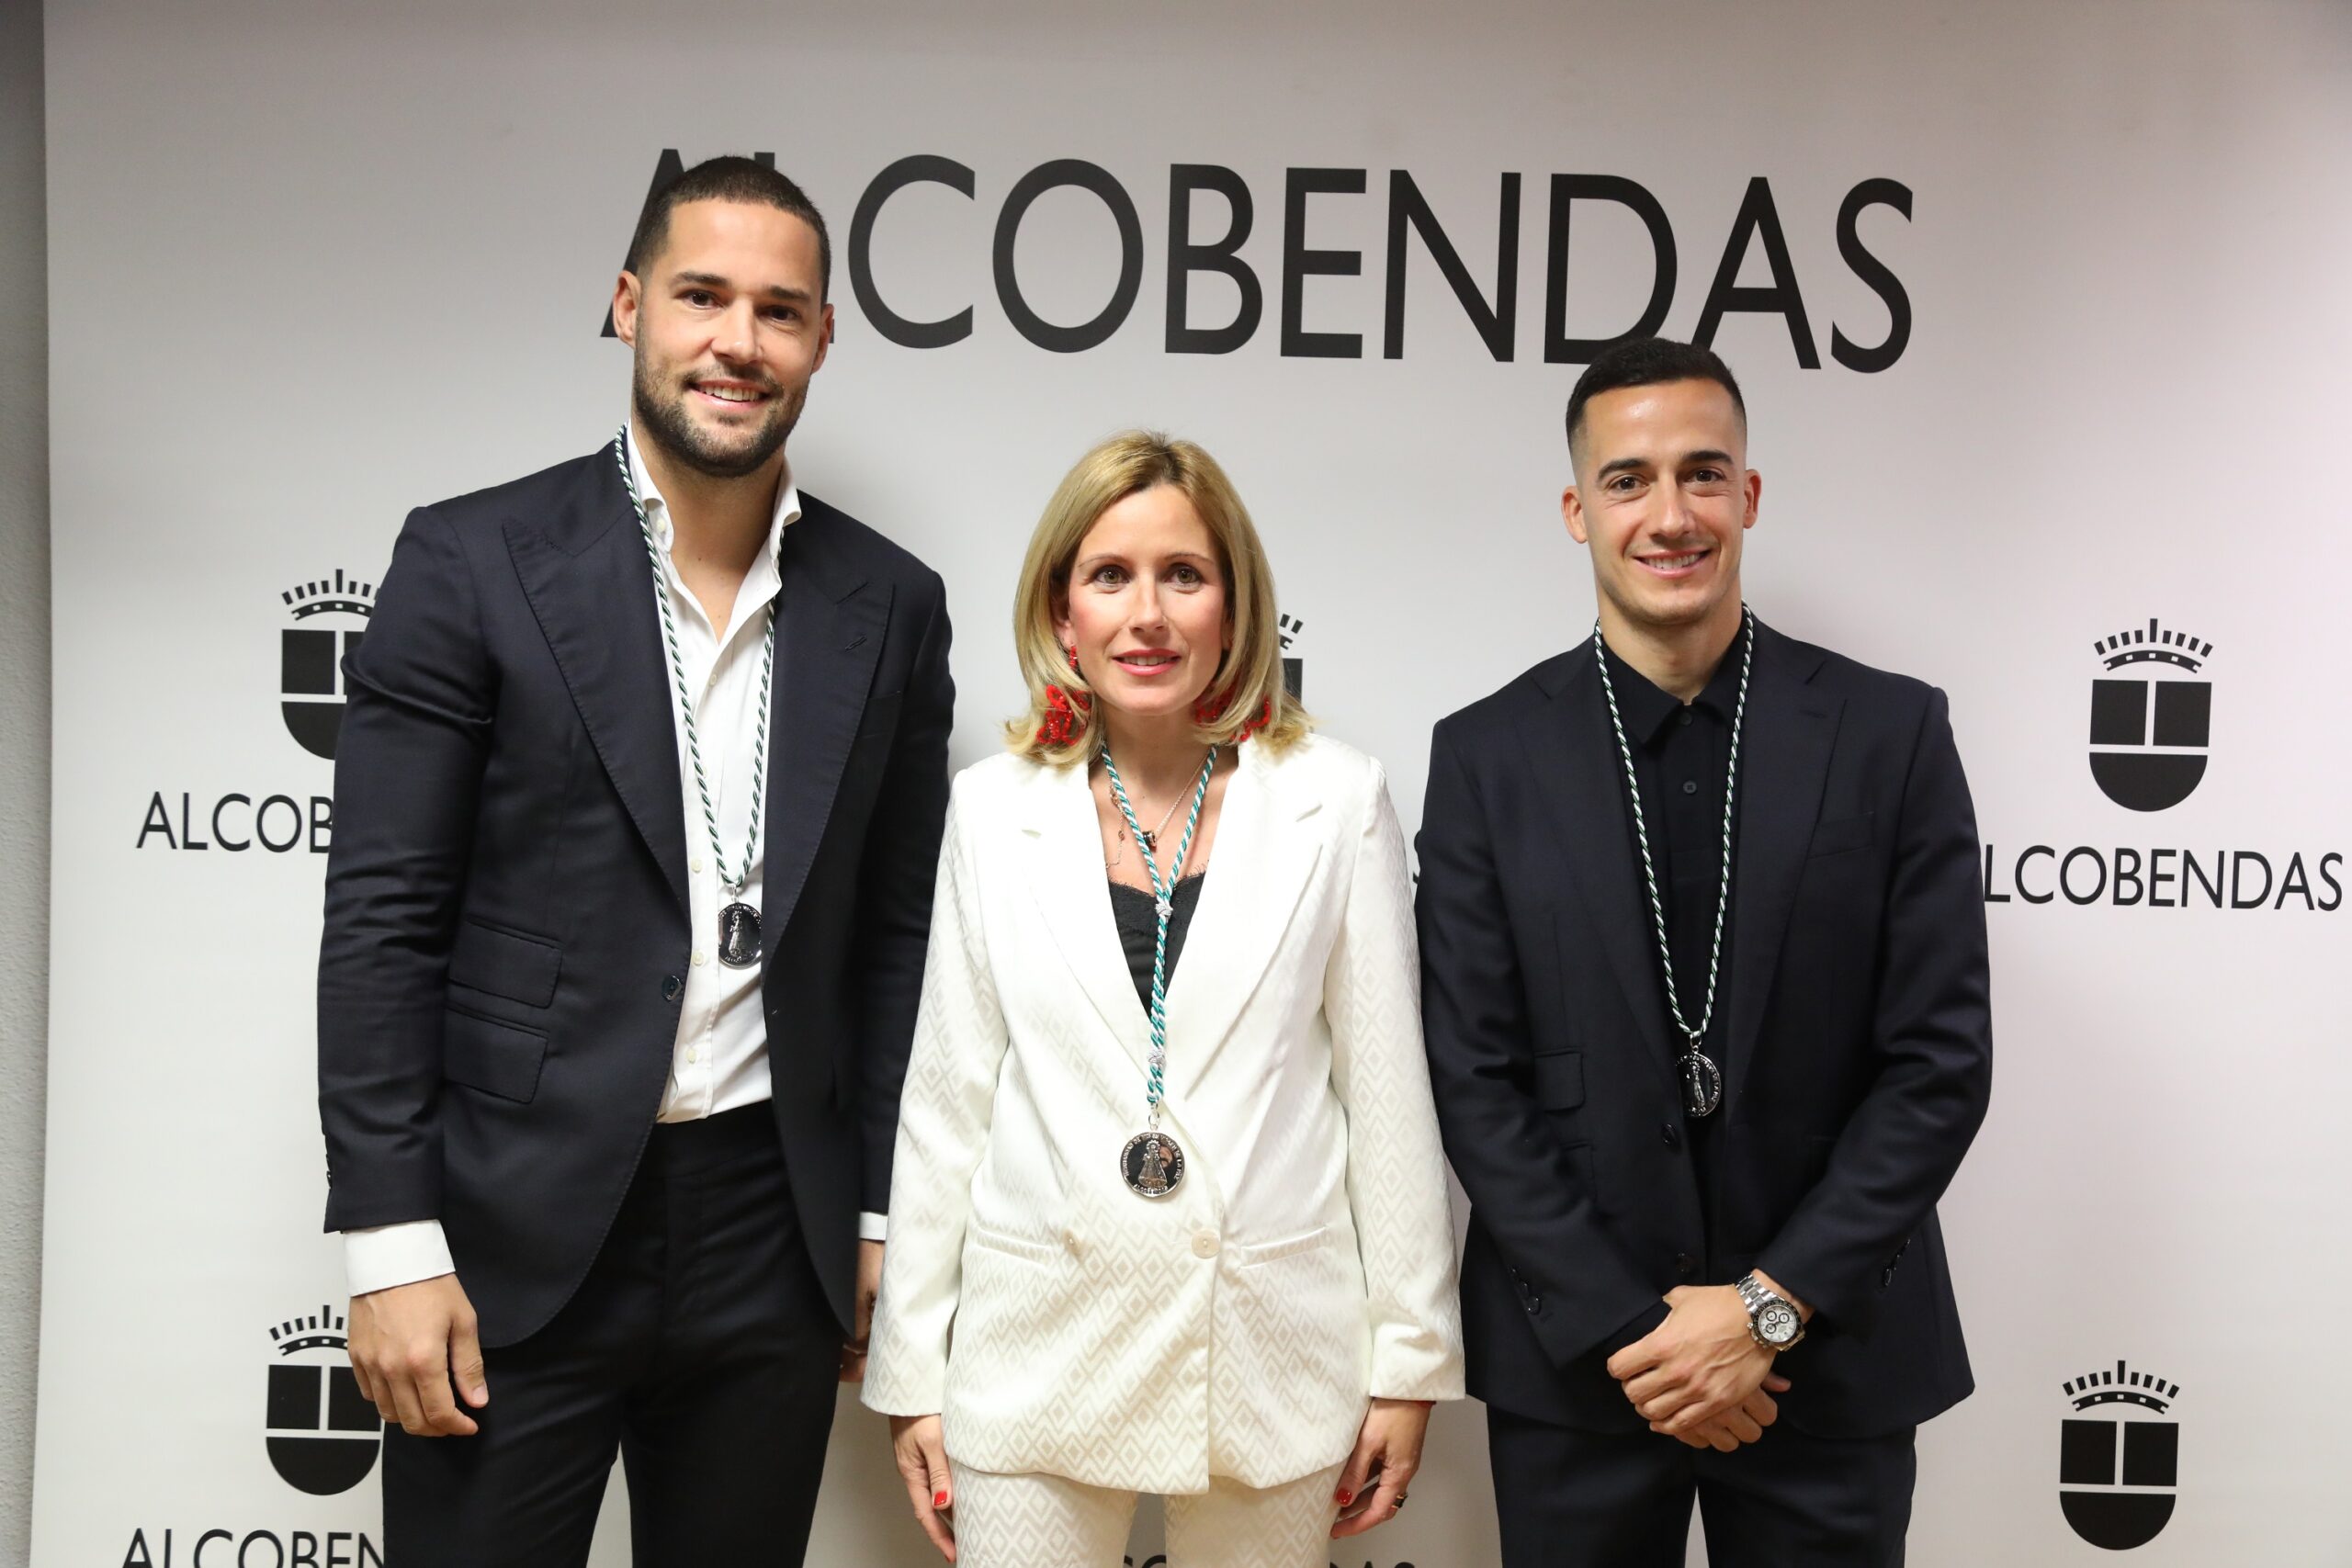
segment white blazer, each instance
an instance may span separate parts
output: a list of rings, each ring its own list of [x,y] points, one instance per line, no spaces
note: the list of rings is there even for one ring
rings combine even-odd
[[[1124,1145],[1145,1127],[1148,1024],[1116,932],[1087,773],[1001,755],[962,772],[952,793],[920,1015],[896,1147],[885,1269],[862,1398],[876,1411],[942,1415],[950,1461],[993,1472],[1047,1472],[1102,1486],[1178,1495],[1204,1492],[1212,1474],[1262,1487],[1299,1478],[1347,1457],[1372,1395],[1437,1400],[1463,1393],[1461,1330],[1445,1172],[1422,1048],[1416,945],[1402,837],[1377,763],[1337,741],[1311,737],[1280,756],[1248,743],[1227,786],[1209,867],[1168,994],[1164,1126],[1187,1158],[1177,1190],[1155,1201],[1128,1190],[1118,1165]]]

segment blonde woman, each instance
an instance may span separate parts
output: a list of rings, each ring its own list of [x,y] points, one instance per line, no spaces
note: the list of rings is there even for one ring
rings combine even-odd
[[[1432,1402],[1462,1393],[1460,1328],[1444,1172],[1421,1047],[1410,895],[1401,836],[1376,763],[1319,736],[1282,684],[1272,578],[1252,524],[1222,470],[1193,444],[1130,432],[1080,458],[1045,510],[1023,565],[1013,617],[1031,711],[1011,728],[1009,750],[955,781],[917,1034],[895,1156],[888,1244],[864,1401],[891,1416],[896,1454],[922,1528],[963,1568],[1116,1568],[1139,1492],[1165,1495],[1170,1560],[1180,1568],[1323,1568],[1329,1538],[1372,1529],[1403,1507]]]

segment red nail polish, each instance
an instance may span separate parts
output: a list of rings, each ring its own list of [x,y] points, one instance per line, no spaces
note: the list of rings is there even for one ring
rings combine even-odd
[[[933,1505],[935,1508],[944,1507],[948,1501],[948,1494],[944,1491],[940,1491],[934,1494]]]
[[[1352,1501],[1352,1494],[1344,1490],[1336,1493],[1336,1502],[1342,1507],[1346,1506]]]

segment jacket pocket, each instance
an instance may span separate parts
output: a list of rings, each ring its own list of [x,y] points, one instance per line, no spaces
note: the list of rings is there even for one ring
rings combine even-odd
[[[1232,1250],[1234,1266],[1239,1269],[1248,1269],[1304,1253],[1327,1245],[1330,1238],[1329,1226],[1319,1226],[1310,1231],[1282,1239],[1264,1243],[1238,1245]]]
[[[1049,1239],[1023,1236],[998,1230],[975,1221],[969,1226],[971,1243],[984,1248],[1044,1265],[1057,1265],[1064,1261],[1069,1251],[1063,1244]]]
[[[1817,858],[1870,846],[1873,840],[1874,814],[1866,813],[1856,817],[1821,822],[1816,825],[1808,846],[1808,857]]]
[[[1534,1058],[1534,1087],[1539,1106],[1547,1111],[1570,1110],[1583,1105],[1586,1097],[1582,1051],[1555,1051],[1537,1054]]]
[[[444,1012],[443,1076],[446,1080],[520,1103],[533,1100],[548,1045],[546,1035],[453,1008]]]
[[[561,962],[561,950],[551,942],[469,919],[461,922],[454,944],[448,972],[449,983],[538,1008],[551,1004]]]

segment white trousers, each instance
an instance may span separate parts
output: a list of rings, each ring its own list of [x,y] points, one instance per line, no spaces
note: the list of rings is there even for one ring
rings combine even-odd
[[[955,1488],[952,1521],[957,1546],[957,1568],[1121,1568],[1138,1495],[1041,1473],[1001,1474],[952,1466]],[[1164,1497],[1169,1568],[1329,1568],[1330,1528],[1338,1513],[1334,1494],[1343,1465],[1262,1490],[1215,1476],[1206,1494]]]

